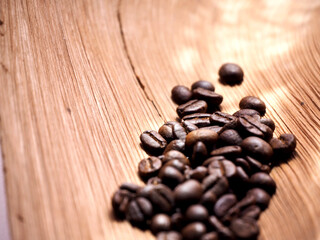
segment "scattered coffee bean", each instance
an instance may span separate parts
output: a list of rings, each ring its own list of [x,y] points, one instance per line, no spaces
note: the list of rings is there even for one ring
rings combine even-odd
[[[156,157],[152,156],[141,160],[138,166],[138,168],[139,174],[142,179],[147,179],[149,178],[157,175],[162,165],[162,163],[160,159]]]
[[[224,63],[220,68],[218,74],[219,72],[219,81],[223,84],[229,85],[231,86],[239,84],[241,84],[243,80],[244,75],[243,71],[239,65],[232,63]]]
[[[197,203],[200,199],[202,195],[203,191],[203,189],[201,185],[198,181],[194,180],[191,179],[184,182],[185,183],[180,184],[175,188],[174,193],[174,197],[177,205],[180,206],[188,206],[192,204]]]
[[[184,240],[198,240],[205,234],[207,230],[206,227],[203,223],[199,222],[194,222],[187,225],[187,226],[183,228],[181,232]]]
[[[199,166],[194,169],[187,169],[189,170],[185,171],[185,175],[187,179],[194,179],[200,181],[201,181],[207,176],[208,172],[208,171],[207,167],[201,166]]]
[[[227,159],[231,158],[230,159],[238,157],[242,152],[242,150],[240,146],[226,146],[214,150],[209,154],[212,156],[223,156],[227,158]]]
[[[260,213],[261,215],[261,210],[258,206],[254,205],[251,205],[246,208],[240,213],[240,217],[244,218],[248,218],[259,219]]]
[[[146,225],[146,221],[151,217],[153,213],[153,209],[152,205],[148,199],[142,197],[138,197],[138,198],[132,200],[129,204],[126,211],[126,219],[132,223],[132,225],[140,226],[141,227]]]
[[[272,157],[273,153],[272,147],[266,142],[262,139],[257,137],[249,137],[245,139],[244,139],[241,145],[242,150],[248,155],[260,160],[263,163],[268,163],[269,159]]]
[[[169,142],[175,139],[173,132],[173,127],[175,124],[179,124],[178,122],[174,121],[169,121],[167,122],[159,128],[158,133],[165,139],[166,139],[167,142]]]
[[[213,144],[218,140],[218,135],[215,131],[206,129],[199,129],[189,133],[186,138],[186,144],[189,148],[194,146],[197,142],[202,142],[206,145],[208,150],[212,148]]]
[[[222,95],[218,94],[213,91],[202,88],[197,88],[192,91],[193,93],[193,97],[200,100],[204,100],[208,105],[213,106],[218,106],[222,103],[223,99]]]
[[[215,88],[211,82],[203,80],[199,80],[192,84],[191,89],[193,90],[197,88],[201,88],[206,89],[212,91],[216,90],[215,89]]]
[[[206,145],[202,142],[198,141],[193,147],[193,150],[191,160],[192,160],[191,163],[192,166],[196,166],[201,165],[201,164],[204,160],[207,157],[208,153]]]
[[[165,139],[157,132],[153,130],[147,130],[149,131],[144,131],[140,136],[140,138],[143,148],[148,152],[155,155],[160,154],[161,154],[167,145],[167,143]]]
[[[200,128],[208,126],[211,124],[210,121],[211,114],[205,113],[193,113],[195,114],[188,115],[183,117],[182,120],[185,123],[190,123],[195,125]]]
[[[177,169],[171,166],[166,166],[162,168],[158,176],[161,178],[161,182],[164,184],[165,184],[171,188],[173,188],[183,181],[184,179],[184,175]]]
[[[178,160],[184,164],[186,165],[190,165],[189,159],[181,152],[176,150],[171,150],[167,152],[166,152],[163,158],[163,163],[165,163],[171,160],[175,160],[174,159]]]
[[[172,141],[167,145],[167,146],[164,151],[163,153],[164,155],[168,152],[172,150],[175,150],[183,153],[185,150],[185,140],[183,139],[177,139]]]
[[[261,116],[265,116],[264,115],[266,111],[266,106],[264,102],[260,99],[256,97],[252,96],[248,96],[243,98],[242,98],[239,104],[240,109],[253,109],[259,112]]]
[[[126,190],[120,189],[119,190],[115,192],[112,198],[112,203],[113,211],[116,217],[120,219],[122,219],[125,217],[125,213],[128,206],[132,198],[133,199],[135,196],[136,195]]]
[[[153,234],[155,234],[164,231],[169,231],[171,228],[171,220],[169,216],[165,214],[159,213],[161,214],[156,214],[152,219],[151,221],[150,228]]]
[[[242,137],[240,135],[236,130],[232,129],[227,129],[220,134],[219,139],[219,143],[222,145],[228,145],[226,146],[235,145],[240,145],[242,141]]]
[[[257,111],[253,109],[240,109],[240,110],[234,113],[233,116],[237,117],[241,117],[247,115],[254,117],[259,117],[260,119],[260,113]]]
[[[224,195],[218,199],[214,206],[214,212],[216,216],[220,218],[224,216],[230,208],[236,204],[237,202],[237,200],[236,195],[232,194],[226,194]]]
[[[274,181],[269,174],[261,172],[260,172],[253,174],[250,178],[250,184],[254,187],[263,189],[271,195],[275,193],[276,187],[276,185]]]
[[[273,131],[275,130],[275,124],[273,120],[268,118],[261,118],[260,121],[261,123],[267,126]]]
[[[222,132],[223,128],[223,127],[216,125],[212,126],[202,127],[202,129],[211,130],[217,133],[218,134],[220,134]]]
[[[221,111],[217,111],[210,116],[210,120],[211,124],[216,125],[220,125],[222,126],[236,119],[234,116],[227,113],[219,112]]]
[[[218,233],[219,239],[228,240],[235,240],[235,237],[232,231],[227,227],[222,224],[216,216],[213,215],[209,217],[209,223],[212,228]]]
[[[256,204],[263,209],[267,208],[268,204],[269,206],[270,198],[271,198],[269,194],[265,191],[262,189],[258,188],[254,188],[249,191],[248,190],[247,196],[248,196],[252,195],[255,199]]]
[[[196,100],[191,100],[186,103],[179,106],[178,105],[177,112],[178,116],[181,118],[187,115],[193,114],[196,113],[205,113],[207,109],[207,103],[205,102],[206,101],[194,99]]]
[[[257,224],[255,219],[249,218],[239,218],[232,221],[230,227],[231,230],[239,240],[251,240],[256,239],[259,233],[259,228]]]
[[[185,103],[191,99],[192,97],[192,92],[186,87],[181,85],[177,85],[179,86],[176,86],[172,89],[171,94],[172,100],[177,104],[181,104]]]
[[[185,129],[187,133],[191,132],[198,129],[198,126],[190,122],[181,121],[183,122],[181,123],[182,125]]]
[[[187,134],[189,133],[187,131],[182,124],[178,123],[177,125],[176,123],[173,127],[173,134],[174,138],[179,139],[185,139]]]
[[[180,233],[173,231],[170,231],[166,232],[161,232],[157,234],[157,240],[182,240],[182,235]]]
[[[197,204],[195,205],[191,205],[186,211],[185,216],[186,220],[190,222],[194,222],[198,221],[199,222],[203,222],[207,221],[207,220],[209,216],[208,210],[202,205],[201,204]]]
[[[270,144],[276,156],[286,157],[286,158],[290,156],[295,149],[296,147],[296,139],[294,135],[292,134],[281,134],[278,140],[275,138],[271,139]]]
[[[256,136],[264,139],[267,141],[269,141],[272,137],[273,133],[272,129],[268,127],[268,126],[261,123],[260,120],[254,118],[254,117],[245,115],[241,117],[239,117],[238,121],[239,121],[238,125],[239,127],[246,136]]]

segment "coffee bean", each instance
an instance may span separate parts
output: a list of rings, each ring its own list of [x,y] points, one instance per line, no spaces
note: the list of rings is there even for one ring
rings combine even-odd
[[[262,138],[263,138],[267,141],[269,141],[272,137],[273,133],[272,129],[268,127],[269,126],[263,124],[257,119],[251,116],[247,116],[245,115],[237,119],[239,121],[238,125],[244,134],[248,136],[256,136]]]
[[[178,139],[171,141],[167,146],[164,151],[163,154],[165,154],[170,151],[173,150],[179,151],[180,152],[184,152],[185,150],[185,140],[181,139]]]
[[[275,130],[275,124],[273,120],[268,118],[261,118],[260,121],[261,123],[267,126],[273,131]]]
[[[211,130],[217,133],[218,134],[220,134],[222,132],[223,128],[223,127],[216,125],[212,126],[202,127],[202,129]]]
[[[185,215],[186,220],[190,222],[197,222],[195,221],[202,222],[206,222],[208,219],[209,215],[208,211],[203,205],[199,204],[194,204],[196,205],[192,205],[186,210]]]
[[[270,145],[262,139],[257,137],[249,137],[245,139],[244,139],[241,145],[241,147],[244,153],[255,158],[263,163],[268,163],[269,159],[272,157],[273,153],[273,151]]]
[[[203,166],[199,166],[194,169],[190,169],[186,171],[185,170],[185,175],[187,179],[194,179],[200,181],[201,181],[207,176],[208,172],[207,168]]]
[[[218,239],[218,234],[215,232],[209,232],[211,233],[206,233],[206,234],[202,236],[200,240],[218,240],[219,238]]]
[[[217,141],[218,137],[218,134],[214,131],[206,129],[199,129],[189,133],[186,138],[186,144],[189,148],[194,146],[196,142],[203,142],[206,146],[208,150],[212,148],[213,144]]]
[[[203,160],[207,157],[208,153],[206,146],[204,143],[199,141],[193,146],[193,150],[191,160],[191,165],[193,166],[197,166],[202,164]]]
[[[119,190],[115,192],[112,198],[112,205],[114,214],[118,219],[122,219],[125,217],[125,213],[128,206],[132,198],[133,199],[135,197],[135,193],[133,193],[123,189],[119,189]]]
[[[239,65],[232,63],[224,63],[220,68],[218,74],[219,72],[219,81],[223,84],[229,85],[231,86],[239,84],[241,84],[243,80],[244,75],[243,71]]]
[[[294,135],[292,134],[281,134],[278,140],[275,138],[271,139],[270,144],[276,156],[287,157],[291,155],[289,154],[292,154],[296,147],[296,139]]]
[[[259,219],[260,213],[261,215],[261,209],[257,206],[255,205],[251,205],[249,206],[242,211],[241,212],[239,216],[243,218],[248,218]]]
[[[177,169],[171,166],[164,166],[160,171],[158,176],[161,178],[162,183],[167,185],[168,186],[173,189],[176,186],[184,180],[184,175]],[[176,160],[171,160],[174,161]]]
[[[242,152],[242,150],[240,146],[226,146],[214,150],[209,154],[212,156],[223,156],[227,158],[227,159],[231,159],[240,156]]]
[[[172,210],[174,203],[174,197],[173,193],[170,188],[162,184],[157,184],[159,185],[148,185],[141,190],[138,194],[138,195],[146,198],[149,199],[153,206],[155,211],[164,212],[169,212]]]
[[[226,146],[235,145],[240,145],[242,141],[242,139],[240,135],[236,130],[232,129],[227,129],[220,134],[219,139],[219,143],[222,145],[228,145]]]
[[[188,206],[192,204],[197,203],[200,199],[202,195],[203,191],[201,184],[197,181],[192,179],[184,182],[185,183],[180,184],[175,188],[174,193],[174,197],[177,205],[180,206]]]
[[[262,209],[264,209],[268,207],[270,200],[271,197],[270,196],[265,190],[258,188],[254,188],[249,191],[248,190],[247,196],[248,196],[252,195],[255,199],[256,204]]]
[[[180,85],[178,85],[173,88],[171,92],[171,97],[173,101],[177,104],[182,104],[187,102],[188,101],[192,98],[192,93],[187,87]]]
[[[218,233],[219,239],[228,240],[235,240],[235,236],[234,235],[230,230],[230,229],[222,224],[216,216],[213,215],[209,217],[209,223],[212,228]]]
[[[224,160],[220,161],[212,161],[208,167],[208,171],[210,175],[216,176],[219,177],[226,176],[228,179],[236,177],[237,173],[236,167],[235,164],[228,160]]]
[[[217,161],[228,160],[223,156],[214,156],[212,157],[211,157],[205,160],[202,165],[207,167],[212,163],[210,162]]]
[[[187,134],[188,134],[187,130],[181,125],[183,124],[177,123],[179,124],[175,124],[173,127],[173,134],[174,138],[179,139],[185,139]]]
[[[180,212],[176,212],[171,215],[171,223],[172,229],[179,231],[180,231],[185,224],[186,221],[183,214]]]
[[[196,113],[205,113],[207,109],[207,103],[205,102],[206,101],[194,99],[196,100],[191,100],[186,103],[179,106],[178,105],[177,112],[178,116],[181,118],[187,115],[193,114]]]
[[[199,80],[199,81],[194,82],[191,87],[192,91],[193,90],[197,88],[201,88],[213,91],[215,90],[215,88],[211,82],[203,80]]]
[[[247,115],[257,118],[255,117],[258,117],[260,118],[260,113],[257,111],[253,109],[240,109],[240,110],[234,113],[233,116],[237,117],[241,117]]]
[[[151,217],[153,213],[153,209],[152,205],[149,200],[145,199],[147,198],[138,197],[138,198],[131,200],[126,210],[126,219],[131,222],[132,225],[134,225],[142,227],[146,225],[146,221]]]
[[[185,129],[187,133],[191,132],[198,129],[198,127],[194,124],[193,124],[190,122],[181,121],[183,122],[181,123],[182,125]]]
[[[143,148],[148,152],[155,155],[161,154],[167,145],[167,143],[165,139],[157,132],[153,130],[147,130],[149,131],[144,131],[140,136],[140,138]]]
[[[276,185],[274,181],[269,174],[261,172],[257,173],[256,173],[250,177],[250,182],[253,187],[259,188],[263,189],[271,195],[274,194],[276,187]]]
[[[182,118],[182,122],[186,123],[190,123],[195,125],[200,128],[208,126],[212,123],[210,123],[210,118],[211,114],[205,113],[196,113],[189,115],[185,116]]]
[[[242,158],[236,158],[235,163],[236,165],[241,167],[247,174],[251,174],[251,167],[247,160],[246,160]],[[261,165],[259,166],[263,165],[259,162],[257,162]]]
[[[232,206],[234,206],[237,202],[237,200],[236,195],[232,194],[226,194],[222,196],[221,196],[217,201],[214,206],[214,212],[216,216],[220,218],[224,216]]]
[[[217,111],[213,113],[212,114],[210,117],[210,121],[212,125],[220,125],[222,126],[236,119],[237,118],[227,113],[222,112],[218,111]]]
[[[189,159],[181,152],[176,150],[173,150],[166,152],[163,159],[163,163],[165,163],[171,160],[177,159],[178,160],[184,164],[186,165],[190,165]]]
[[[167,142],[169,142],[175,139],[173,132],[173,126],[180,123],[176,122],[177,121],[168,121],[159,128],[158,133],[165,139],[166,139]]]
[[[136,194],[141,188],[141,186],[131,183],[124,183],[120,185],[119,189],[121,190],[125,190],[131,193]]]
[[[221,196],[223,194],[228,190],[229,186],[228,180],[225,177],[217,178],[211,175],[208,175],[203,181],[204,193],[202,197],[200,202],[205,206],[211,211],[212,211],[212,207],[215,202],[216,202],[217,198]]]
[[[264,102],[260,99],[256,97],[252,96],[248,96],[243,98],[242,98],[239,104],[240,109],[253,109],[259,112],[261,116],[265,116],[264,115],[266,111],[266,106]]]
[[[262,172],[269,173],[271,170],[269,166],[263,164],[251,157],[247,156],[245,157],[247,158],[245,158],[248,164],[249,164],[252,171],[251,171],[252,173],[257,172]]]
[[[155,234],[159,232],[165,231],[169,231],[171,228],[171,220],[169,216],[165,214],[159,213],[161,214],[157,214],[154,216],[153,217],[151,221],[150,228],[153,234]]]
[[[181,232],[184,240],[199,240],[203,234],[204,235],[206,232],[206,227],[203,223],[199,222],[194,222],[187,225],[187,226],[183,228]]]
[[[142,179],[147,179],[149,178],[157,175],[162,165],[162,163],[160,159],[156,157],[152,156],[149,157],[141,160],[138,166],[138,168],[139,174]]]
[[[217,106],[221,104],[223,100],[223,96],[214,92],[214,91],[209,90],[202,88],[197,88],[192,91],[193,95],[193,97],[200,100],[204,100],[208,105],[213,106]]]
[[[249,218],[237,218],[239,219],[234,219],[231,223],[230,228],[231,230],[239,240],[252,240],[256,239],[259,234],[259,228],[257,224],[255,219]]]
[[[167,232],[161,232],[157,234],[157,240],[182,240],[182,235],[179,233],[174,231],[171,231]]]

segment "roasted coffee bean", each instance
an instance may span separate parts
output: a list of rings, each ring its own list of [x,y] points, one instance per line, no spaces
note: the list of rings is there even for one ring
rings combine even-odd
[[[164,212],[169,212],[172,210],[174,203],[174,197],[173,193],[170,188],[162,184],[157,184],[159,185],[148,185],[141,190],[138,194],[138,195],[146,198],[149,199],[153,206],[155,211]]]
[[[126,210],[126,219],[131,222],[132,225],[134,225],[142,227],[146,225],[146,221],[151,217],[153,213],[153,209],[152,205],[148,199],[142,197],[138,197],[138,198],[131,200]]]
[[[185,215],[186,220],[190,222],[196,222],[196,221],[200,222],[204,222],[208,220],[209,215],[208,211],[203,205],[199,204],[194,204],[196,205],[192,205],[186,210]]]
[[[174,160],[171,160],[167,162],[163,165],[163,168],[169,166],[173,167],[180,171],[180,172],[184,172],[186,169],[187,165],[182,162],[181,161],[177,159],[172,159]]]
[[[190,123],[195,125],[200,128],[208,126],[212,123],[210,123],[210,118],[211,114],[207,113],[193,113],[195,114],[188,115],[183,117],[182,120],[183,123]]]
[[[224,125],[220,131],[220,133],[221,133],[226,130],[231,129],[235,129],[236,131],[239,127],[239,122],[237,118]]]
[[[228,123],[229,123],[237,118],[227,113],[222,112],[218,111],[217,111],[213,113],[212,114],[210,117],[210,121],[212,125],[219,125],[223,126]]]
[[[256,172],[261,172],[270,173],[271,170],[269,166],[263,164],[251,157],[247,156],[246,155],[246,160],[250,166],[253,173]]]
[[[186,165],[190,165],[189,159],[181,152],[176,150],[173,150],[166,152],[163,158],[163,163],[165,163],[171,160],[177,159],[178,160],[184,164]]]
[[[138,170],[139,174],[142,179],[147,179],[149,178],[157,175],[162,165],[162,163],[160,159],[156,157],[152,156],[149,157],[141,160],[138,166]]]
[[[244,75],[243,71],[239,65],[232,63],[224,63],[220,68],[218,74],[219,72],[219,81],[223,84],[229,85],[231,86],[239,84],[241,84],[243,80]]]
[[[218,134],[220,134],[222,131],[223,127],[215,125],[213,126],[202,127],[202,129],[205,129],[214,131]]]
[[[147,184],[148,185],[156,185],[161,184],[162,180],[158,177],[152,177],[148,179]]]
[[[187,115],[193,114],[196,113],[205,113],[207,109],[207,105],[208,106],[206,102],[202,100],[194,99],[195,100],[191,100],[186,103],[179,106],[178,105],[177,112],[178,116],[181,118]]]
[[[271,139],[270,144],[276,156],[287,157],[291,155],[289,154],[292,154],[296,147],[296,139],[294,135],[292,134],[281,134],[278,140],[275,138]]]
[[[250,177],[250,184],[254,187],[263,189],[271,195],[275,193],[276,185],[274,181],[269,174],[261,172],[257,173],[256,173]]]
[[[230,179],[236,177],[237,173],[236,167],[235,164],[228,160],[224,160],[220,161],[212,161],[208,167],[208,170],[209,174],[217,177],[221,177],[224,176]]]
[[[193,166],[197,166],[201,165],[205,158],[207,157],[208,153],[206,146],[204,143],[199,141],[193,147],[192,155],[191,160],[191,165]]]
[[[228,145],[226,146],[235,145],[240,145],[243,139],[242,139],[240,135],[236,130],[232,129],[227,129],[220,134],[219,139],[219,143],[222,145]]]
[[[243,98],[242,98],[239,104],[240,109],[253,109],[259,112],[261,116],[265,116],[264,115],[266,111],[266,106],[264,102],[260,99],[256,97],[252,96],[248,96]]]
[[[125,190],[131,193],[136,194],[141,188],[141,186],[131,183],[124,183],[120,185],[119,189],[121,190]]]
[[[239,146],[226,146],[214,150],[209,154],[212,156],[223,156],[227,158],[227,159],[232,158],[230,159],[237,157],[241,155],[242,151],[241,147]]]
[[[237,218],[239,219],[234,219],[231,223],[230,228],[231,230],[239,240],[252,240],[257,239],[257,237],[259,234],[259,227],[257,224],[255,219],[249,218]]]
[[[112,203],[113,211],[115,215],[118,219],[122,219],[125,217],[125,213],[130,201],[135,197],[135,193],[133,193],[127,190],[122,189],[118,189],[114,194],[112,198]]]
[[[174,231],[171,231],[167,232],[161,232],[157,234],[157,240],[182,240],[182,235],[179,233]]]
[[[249,206],[242,211],[241,212],[239,216],[243,218],[248,218],[259,219],[260,213],[261,215],[261,209],[257,206],[255,205],[251,205]]]
[[[215,131],[206,129],[199,129],[189,133],[186,138],[186,146],[190,147],[189,148],[194,146],[197,142],[203,142],[206,146],[208,150],[212,148],[212,147],[216,142],[218,138],[218,134]]]
[[[267,126],[273,131],[275,130],[275,124],[273,120],[268,118],[261,118],[260,121],[261,123]]]
[[[257,118],[258,116],[260,119],[260,113],[257,111],[253,109],[241,109],[236,112],[232,114],[234,115],[233,116],[237,117],[241,117],[247,115]]]
[[[232,207],[237,203],[237,199],[236,195],[232,194],[226,194],[222,196],[217,200],[217,201],[214,206],[214,212],[216,216],[220,218],[224,216],[228,211],[231,207]]]
[[[183,228],[181,232],[184,240],[199,240],[206,232],[206,227],[203,223],[199,222],[194,222],[187,225],[187,226]]]
[[[173,101],[177,104],[182,104],[187,102],[188,101],[192,98],[192,93],[187,87],[180,85],[178,85],[173,88],[171,92],[171,97]]]
[[[218,240],[218,234],[215,232],[209,232],[211,233],[206,233],[206,234],[202,236],[200,240]]]
[[[258,188],[254,188],[250,190],[249,190],[247,194],[247,196],[248,196],[252,195],[255,199],[256,204],[262,209],[264,209],[268,207],[270,200],[271,197],[270,196],[265,190]]]
[[[203,191],[203,189],[201,185],[198,181],[194,180],[191,179],[191,180],[184,181],[186,182],[180,184],[175,188],[174,193],[174,197],[177,205],[180,206],[188,206],[192,204],[197,203],[200,199],[202,195]]]
[[[251,166],[248,162],[248,161],[242,158],[236,158],[235,163],[236,165],[241,167],[247,174],[251,174]],[[261,165],[262,165],[259,161],[258,163]]]
[[[162,213],[154,215],[151,221],[150,228],[153,234],[155,234],[159,232],[165,231],[169,231],[171,228],[171,220],[169,216],[165,214]]]
[[[173,126],[180,123],[176,122],[177,121],[168,121],[159,128],[158,133],[165,139],[166,139],[167,142],[169,142],[175,139],[175,137],[173,133]]]
[[[218,233],[219,239],[228,240],[235,240],[235,236],[234,236],[233,232],[231,232],[229,228],[223,225],[216,216],[213,215],[209,217],[209,223],[212,228]]]
[[[246,115],[239,118],[238,119],[239,122],[238,125],[241,130],[245,135],[250,136],[256,136],[264,139],[267,141],[268,141],[272,138],[273,132],[271,128],[270,128],[266,125],[262,124],[259,120],[254,118],[255,117],[247,116]]]
[[[185,150],[185,140],[181,139],[177,139],[172,141],[167,145],[167,146],[164,151],[163,154],[165,154],[170,151],[173,150],[175,150],[183,153]]]
[[[194,82],[191,87],[192,91],[193,90],[197,88],[201,88],[213,91],[215,90],[215,88],[213,84],[211,82],[203,80],[199,80],[199,81]]]
[[[185,171],[185,175],[187,179],[194,179],[200,181],[201,181],[206,177],[208,173],[208,169],[206,167],[202,166],[199,166],[194,169],[190,169]]]
[[[272,157],[273,153],[272,147],[265,141],[263,139],[256,137],[249,137],[245,139],[244,139],[241,145],[241,147],[244,153],[255,158],[263,163],[268,163],[270,158]]]
[[[198,127],[194,124],[193,124],[190,122],[186,122],[182,121],[181,125],[182,123],[182,125],[185,129],[187,133],[191,132],[198,129]]]
[[[165,148],[166,148],[167,144],[166,140],[157,132],[153,130],[147,130],[149,131],[144,131],[140,136],[140,138],[143,148],[149,153],[157,155],[161,154]]]
[[[211,157],[205,160],[202,165],[207,167],[211,164],[210,163],[214,161],[218,161],[227,160],[224,156],[214,156],[212,157]]]
[[[177,212],[171,215],[171,223],[172,229],[180,231],[185,224],[186,221],[182,213],[181,212]]]
[[[187,134],[188,134],[187,130],[183,127],[181,123],[177,123],[179,124],[175,124],[173,127],[173,134],[174,138],[179,139],[185,139]]]
[[[217,198],[221,196],[223,194],[229,189],[229,185],[228,181],[225,177],[217,178],[212,175],[208,175],[203,181],[204,193],[201,199],[201,203],[209,209],[212,210],[212,205],[216,202]]]
[[[204,100],[208,105],[213,106],[217,106],[221,104],[223,100],[223,96],[214,92],[214,91],[209,90],[202,88],[197,88],[192,91],[193,95],[193,97],[200,100]]]
[[[176,186],[184,180],[184,175],[177,169],[171,166],[164,166],[160,171],[158,176],[161,178],[162,183],[167,185],[168,186],[173,189]],[[174,161],[176,160],[171,160]]]

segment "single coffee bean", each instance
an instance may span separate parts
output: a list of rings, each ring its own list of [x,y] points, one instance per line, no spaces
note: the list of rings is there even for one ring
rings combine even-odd
[[[260,120],[254,118],[254,117],[245,115],[243,116],[238,118],[239,123],[238,124],[239,127],[245,135],[250,136],[256,136],[264,139],[267,141],[269,141],[272,137],[273,133],[272,129],[268,127],[268,126],[261,123]]]
[[[245,158],[248,163],[249,164],[252,171],[252,173],[259,172],[271,173],[270,172],[271,170],[269,166],[263,164],[253,158],[249,156],[245,156],[247,157]]]
[[[222,224],[216,216],[213,215],[209,217],[209,223],[212,228],[218,233],[219,239],[228,240],[234,240],[236,239],[234,235],[230,230],[230,229]]]
[[[214,91],[209,90],[202,88],[197,88],[192,91],[193,95],[193,97],[200,100],[204,100],[208,105],[212,106],[217,106],[221,104],[223,100],[223,96],[214,92]]]
[[[193,166],[197,166],[201,165],[205,158],[207,157],[208,153],[206,146],[204,143],[199,141],[193,147],[192,155],[191,160],[191,165]]]
[[[185,103],[191,99],[192,97],[192,92],[186,87],[181,85],[177,85],[179,86],[176,86],[172,89],[171,94],[172,100],[177,104],[181,104]]]
[[[177,169],[171,166],[164,166],[160,171],[158,177],[161,178],[162,183],[167,185],[168,186],[173,189],[176,186],[184,180],[184,175]],[[171,161],[176,161],[174,160],[173,160]]]
[[[187,165],[184,164],[184,163],[177,159],[172,159],[174,160],[171,160],[167,162],[163,165],[163,168],[168,166],[173,167],[178,170],[178,171],[183,172],[186,170]]]
[[[195,113],[183,117],[182,120],[183,123],[190,123],[195,125],[200,128],[208,126],[212,123],[210,123],[210,118],[211,114],[207,113]]]
[[[214,206],[214,212],[216,216],[220,218],[224,216],[232,206],[233,206],[237,203],[237,199],[236,195],[232,194],[226,194],[222,196],[217,200],[217,201]]]
[[[219,142],[220,144],[225,146],[236,145],[240,145],[242,141],[242,139],[240,135],[236,130],[232,129],[227,129],[220,134],[219,138]]]
[[[272,147],[265,141],[263,139],[256,137],[249,137],[245,139],[244,139],[241,145],[241,147],[244,153],[255,158],[263,163],[268,163],[270,158],[272,157],[273,153]]]
[[[165,163],[171,160],[177,159],[178,160],[184,164],[186,165],[190,165],[189,159],[181,152],[176,150],[173,150],[166,152],[163,159],[163,163]]]
[[[167,146],[164,151],[163,153],[164,155],[168,152],[172,150],[175,150],[183,153],[185,150],[185,140],[183,139],[177,139],[172,141],[167,145]]]
[[[194,222],[187,225],[187,226],[183,228],[181,232],[184,240],[198,240],[207,232],[206,227],[203,223],[199,222]]]
[[[296,147],[296,139],[294,135],[292,134],[281,134],[278,140],[275,138],[271,139],[270,144],[271,145],[274,152],[275,152],[276,156],[287,157],[291,155],[289,154],[292,154]]]
[[[212,211],[212,207],[215,203],[217,199],[229,189],[229,185],[228,181],[225,177],[217,178],[211,175],[208,175],[203,181],[204,193],[202,197],[200,202],[211,211]]]
[[[146,225],[146,221],[151,217],[153,213],[153,209],[152,205],[148,199],[140,197],[137,198],[132,200],[131,200],[127,208],[126,213],[126,219],[131,222],[132,225],[138,226],[142,227]]]
[[[159,128],[158,133],[165,139],[166,139],[167,142],[169,142],[175,139],[173,132],[173,126],[180,123],[176,122],[177,121],[168,121]]]
[[[142,187],[136,184],[130,183],[124,183],[120,185],[119,189],[121,190],[125,190],[130,192],[131,193],[136,194],[141,188]]]
[[[247,196],[248,196],[252,195],[255,199],[256,204],[262,209],[264,209],[268,207],[271,198],[270,196],[265,190],[258,188],[254,188],[249,191],[248,190]]]
[[[190,169],[185,171],[185,175],[187,179],[194,179],[200,181],[201,181],[206,177],[208,173],[208,169],[206,167],[202,166],[199,166],[194,169]]]
[[[258,220],[260,216],[261,212],[261,210],[258,206],[254,205],[251,205],[249,206],[242,211],[241,212],[239,216],[242,218],[252,218]]]
[[[274,131],[275,129],[275,124],[273,120],[268,118],[261,118],[260,121],[261,123],[267,126]]]
[[[242,98],[239,104],[240,109],[253,109],[259,112],[261,116],[264,116],[266,111],[266,106],[264,102],[260,99],[256,97],[252,96],[249,96]]]
[[[219,81],[223,84],[229,85],[231,86],[239,84],[241,84],[243,80],[244,75],[243,71],[239,65],[232,63],[224,63],[220,68],[218,74],[219,72]]]
[[[194,180],[191,179],[191,180],[184,181],[186,182],[180,184],[175,188],[174,193],[174,197],[177,205],[180,206],[188,206],[192,204],[197,203],[200,199],[202,195],[203,191],[203,189],[201,185],[198,181]]]
[[[210,119],[211,124],[214,125],[220,125],[222,126],[236,119],[237,118],[227,113],[222,112],[218,111],[217,111],[213,113],[212,112]]]
[[[157,234],[157,240],[182,240],[182,235],[179,233],[175,231],[167,231],[169,232],[165,231],[167,232],[161,232]]]
[[[242,158],[236,158],[235,162],[236,166],[240,166],[246,173],[250,175],[251,173],[251,167],[247,160],[246,160]],[[262,165],[259,161],[258,163],[261,165]]]
[[[187,115],[193,114],[196,113],[205,113],[207,109],[207,104],[205,101],[201,100],[193,99],[195,100],[191,100],[186,103],[179,106],[178,105],[177,112],[178,116],[181,118]]]
[[[176,212],[171,215],[171,225],[172,229],[179,231],[182,229],[185,224],[186,220],[181,212]]]
[[[237,171],[236,167],[234,163],[228,160],[223,160],[221,161],[212,161],[208,167],[208,171],[210,175],[212,175],[216,177],[220,177],[224,176],[228,178],[228,179],[235,178],[237,175]]]
[[[241,117],[247,115],[257,118],[255,117],[258,117],[260,118],[260,113],[257,111],[253,109],[241,109],[239,110],[232,115],[236,117]]]
[[[162,165],[162,163],[160,159],[156,157],[152,156],[149,157],[141,160],[138,166],[138,170],[139,174],[142,179],[147,179],[149,178],[157,175]]]
[[[215,90],[215,88],[213,84],[211,82],[203,80],[199,80],[199,81],[194,82],[191,87],[192,91],[193,90],[197,88],[201,88],[213,91]]]
[[[218,239],[218,234],[215,232],[209,232],[211,233],[206,233],[206,234],[202,236],[200,240],[218,240],[219,238]]]
[[[190,222],[196,222],[196,221],[200,222],[204,222],[208,220],[209,215],[208,211],[203,205],[199,204],[194,204],[196,205],[192,205],[186,210],[185,215],[186,220]]]
[[[190,122],[186,122],[182,121],[181,125],[182,123],[182,125],[185,129],[187,133],[191,132],[198,129],[198,127],[194,124],[193,124]]]
[[[112,205],[114,214],[118,219],[122,219],[125,217],[125,213],[128,206],[132,198],[133,199],[135,197],[135,193],[133,193],[127,190],[122,189],[118,189],[114,194],[112,198]]]
[[[255,219],[249,218],[237,218],[239,219],[234,219],[231,223],[230,228],[231,230],[239,240],[252,240],[256,239],[259,234],[259,228]]]
[[[183,127],[181,123],[177,123],[179,124],[175,124],[173,127],[173,134],[174,138],[179,139],[185,139],[187,134],[188,134],[187,130]]]
[[[206,145],[208,150],[212,148],[213,144],[217,141],[218,137],[218,134],[214,131],[206,129],[199,129],[189,133],[186,138],[186,146],[190,147],[189,148],[194,146],[197,142],[202,142]]]
[[[143,148],[148,152],[152,154],[158,155],[161,154],[167,145],[167,143],[165,139],[157,132],[153,130],[147,130],[149,131],[144,131],[140,136],[140,138]]]
[[[253,187],[259,188],[263,189],[271,195],[275,193],[276,187],[276,185],[274,181],[269,174],[261,172],[253,174],[250,178],[250,182]]]
[[[222,132],[223,128],[223,127],[216,125],[212,126],[202,127],[202,129],[210,130],[214,131],[218,134],[220,134]]]
[[[227,146],[219,148],[218,148],[214,150],[209,154],[212,156],[223,156],[229,159],[235,158],[241,155],[242,151],[242,150],[240,146]]]
[[[161,214],[157,214],[154,216],[153,217],[151,221],[150,228],[153,234],[155,234],[159,232],[165,231],[169,231],[171,228],[171,220],[169,216],[165,214],[159,213]]]

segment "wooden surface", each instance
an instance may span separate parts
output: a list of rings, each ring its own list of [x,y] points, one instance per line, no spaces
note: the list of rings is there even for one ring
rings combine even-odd
[[[224,95],[223,110],[229,112],[235,111],[241,98],[249,94],[261,97],[267,104],[267,115],[276,121],[276,134],[292,131],[298,138],[297,151],[293,160],[275,169],[272,174],[279,188],[268,209],[260,218],[261,240],[300,239],[312,240],[320,238],[320,62],[320,0],[295,1],[283,0],[272,1],[262,0],[241,1],[173,0],[88,0],[66,1],[52,0],[0,0],[0,7],[0,128],[11,233],[13,240],[91,239],[98,240],[153,239],[152,235],[132,228],[129,224],[116,222],[110,213],[110,197],[120,183],[126,181],[139,182],[136,172],[137,163],[146,154],[139,148],[139,135],[143,130],[156,129],[166,120],[175,119],[175,106],[170,99],[170,89],[177,84],[189,85],[200,78],[212,81],[216,87],[216,91]],[[221,86],[217,81],[217,72],[220,65],[229,61],[239,63],[245,71],[245,81],[241,86],[233,87]]]

